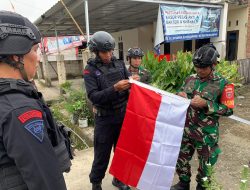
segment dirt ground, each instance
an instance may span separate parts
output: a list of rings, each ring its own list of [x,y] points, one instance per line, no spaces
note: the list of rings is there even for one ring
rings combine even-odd
[[[239,190],[240,181],[243,165],[247,165],[250,160],[250,126],[233,120],[228,118],[220,118],[220,140],[219,144],[222,151],[219,157],[218,161],[216,165],[216,174],[218,182],[222,185],[224,190]],[[236,105],[234,111],[234,115],[245,119],[250,120],[250,85],[248,85],[243,87],[238,96],[236,97],[235,102]],[[192,177],[192,190],[195,189],[195,178],[197,167],[197,158],[196,156],[192,163],[193,167],[192,168],[194,174]]]

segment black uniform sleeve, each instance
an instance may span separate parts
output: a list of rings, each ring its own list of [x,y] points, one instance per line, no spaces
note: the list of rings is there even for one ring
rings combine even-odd
[[[42,118],[41,113],[43,113],[38,110],[27,108],[20,108],[13,111],[6,116],[3,125],[3,142],[9,157],[14,160],[15,163],[22,176],[24,181],[28,187],[29,190],[66,190],[66,185],[62,173],[60,172],[56,156],[47,133],[45,122]]]
[[[83,77],[84,77],[85,86],[87,93],[88,97],[94,105],[95,104],[105,104],[111,102],[116,99],[119,98],[119,93],[115,91],[114,87],[112,86],[105,89],[101,90],[98,88],[98,84],[97,79],[93,72],[87,66],[85,69]]]

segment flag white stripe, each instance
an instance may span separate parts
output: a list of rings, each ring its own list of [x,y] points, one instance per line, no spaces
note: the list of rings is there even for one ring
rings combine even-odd
[[[188,101],[177,101],[178,97],[171,94],[171,96],[163,95],[156,122],[155,130],[150,152],[146,163],[139,182],[137,188],[141,190],[169,190],[171,186],[173,180],[175,169],[176,164],[179,153],[183,132],[186,116],[186,112],[190,102]]]

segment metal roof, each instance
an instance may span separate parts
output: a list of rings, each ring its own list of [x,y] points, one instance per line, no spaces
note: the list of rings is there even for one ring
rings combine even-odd
[[[134,28],[145,25],[157,20],[158,10],[159,4],[155,3],[145,2],[140,2],[128,0],[88,0],[89,14],[89,20],[90,34],[100,30],[104,30],[108,32],[115,32]],[[40,17],[35,22],[41,32],[43,36],[55,36],[55,25],[58,35],[76,35],[80,34],[80,33],[60,1],[59,1]],[[64,0],[64,2],[80,26],[83,32],[85,30],[85,21],[84,4],[84,0]],[[195,2],[201,2],[200,0]]]

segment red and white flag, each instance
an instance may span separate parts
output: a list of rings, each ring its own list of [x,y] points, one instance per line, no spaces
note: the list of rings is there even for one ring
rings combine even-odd
[[[110,173],[126,184],[141,190],[169,190],[173,180],[176,164],[180,149],[187,109],[191,101],[160,90],[148,85],[135,81],[133,81],[124,121],[120,136],[116,148],[113,160],[110,169]]]

